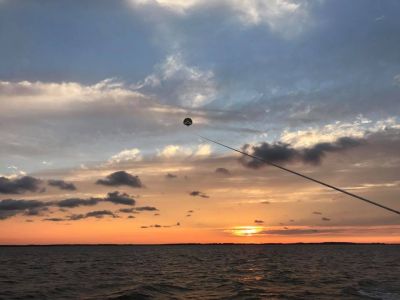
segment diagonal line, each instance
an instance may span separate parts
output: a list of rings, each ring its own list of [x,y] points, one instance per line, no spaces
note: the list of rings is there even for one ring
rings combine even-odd
[[[398,211],[370,200],[342,189],[313,178],[302,174],[292,170],[286,168],[261,158],[247,153],[236,149],[205,137],[199,135],[199,137],[206,140],[219,145],[226,148],[242,154],[275,167],[288,172],[304,178],[319,184],[340,192],[363,201],[368,203],[379,207],[392,212],[396,214],[400,215],[400,211]]]

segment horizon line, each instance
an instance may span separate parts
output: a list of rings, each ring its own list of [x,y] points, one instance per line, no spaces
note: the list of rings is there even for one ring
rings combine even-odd
[[[47,244],[0,244],[0,247],[41,247],[64,246],[185,246],[196,245],[200,246],[215,245],[275,245],[400,245],[400,243],[370,242],[338,242],[332,241],[330,242],[304,242],[282,243],[141,243],[136,244],[134,243],[85,243]]]

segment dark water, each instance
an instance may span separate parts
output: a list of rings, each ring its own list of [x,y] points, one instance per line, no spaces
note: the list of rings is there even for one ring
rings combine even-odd
[[[400,246],[368,245],[221,245],[212,246],[138,246],[10,247],[0,247],[0,299],[6,299],[400,299]]]

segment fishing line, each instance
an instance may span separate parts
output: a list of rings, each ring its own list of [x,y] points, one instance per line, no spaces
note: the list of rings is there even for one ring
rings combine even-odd
[[[264,159],[247,153],[242,151],[223,144],[217,141],[215,141],[200,135],[197,135],[201,138],[208,141],[244,155],[257,160],[285,171],[301,177],[319,184],[347,195],[357,199],[363,201],[399,215],[400,215],[400,211],[391,208],[375,202],[337,187],[334,186],[313,178],[297,172],[271,162]]]

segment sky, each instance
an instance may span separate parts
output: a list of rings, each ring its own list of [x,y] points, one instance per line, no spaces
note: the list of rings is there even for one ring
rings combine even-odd
[[[274,243],[338,241],[400,243],[400,219],[397,215],[250,159],[204,140],[204,136],[337,186],[395,209],[400,210],[400,5],[399,1],[259,0],[83,0],[79,1],[21,0],[0,0],[0,244],[115,243]],[[193,126],[187,127],[181,123],[185,117],[193,118]]]

